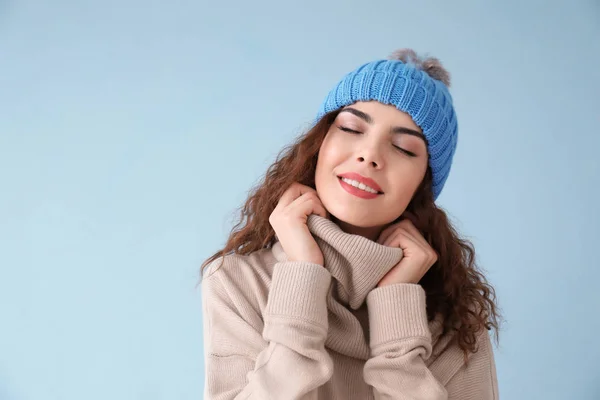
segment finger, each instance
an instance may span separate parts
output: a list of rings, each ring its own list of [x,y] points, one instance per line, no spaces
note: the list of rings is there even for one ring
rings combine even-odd
[[[408,220],[404,220],[405,223],[403,225],[407,232],[409,232],[416,242],[418,242],[425,253],[429,257],[435,262],[439,257],[437,252],[425,238],[421,232],[416,227],[413,222]]]
[[[393,246],[392,241],[393,243],[394,239],[399,232],[402,228],[401,226],[396,225],[393,229],[389,231],[382,242],[382,244],[386,245],[387,246]]]
[[[403,226],[406,230],[408,232],[415,238],[413,239],[417,241],[422,244],[421,245],[425,246],[429,246],[429,244],[422,234],[416,227],[412,221],[408,220],[402,220]]]
[[[298,206],[307,201],[311,195],[311,193],[309,192],[305,192],[296,197],[288,204],[284,206],[284,209],[286,213],[294,213]],[[283,204],[284,203],[280,201],[280,203],[282,203]],[[282,198],[283,200],[283,195]]]
[[[383,244],[398,227],[397,223],[389,226],[382,231],[379,236],[377,242],[381,244]]]
[[[315,214],[327,219],[327,212],[325,208],[322,204],[319,199],[311,198],[301,205],[306,208],[303,209],[305,214],[308,218],[308,215]]]
[[[323,206],[315,192],[307,192],[295,200],[288,207],[289,211],[296,215],[302,215],[306,218],[311,214],[316,214],[322,216],[323,218],[327,218],[327,213],[324,206]]]
[[[389,240],[392,246],[397,246],[401,245],[404,250],[409,249],[422,253],[426,255],[428,254],[429,247],[428,243],[419,241],[418,237],[413,236],[413,234],[407,230],[400,228]]]
[[[409,249],[413,249],[413,254],[420,258],[427,261],[429,267],[432,265],[438,260],[437,252],[425,241],[419,241],[420,236],[414,236],[406,230],[399,229],[388,241],[390,246],[395,247],[400,247],[405,251]]]
[[[415,247],[420,247],[420,245],[408,234],[400,228],[394,232],[394,234],[389,237],[386,242],[386,245],[392,247],[398,247],[404,250]]]
[[[293,182],[286,190],[282,195],[277,205],[281,208],[285,208],[291,204],[295,200],[304,194],[315,190],[305,185],[303,185],[297,182]]]
[[[408,211],[404,211],[401,215],[401,219],[400,221],[390,225],[381,232],[378,239],[378,242],[382,242],[386,240],[398,227],[407,223],[416,221],[416,217],[412,213]]]
[[[403,219],[407,225],[407,230],[413,234],[419,242],[423,243],[424,246],[429,247],[431,246],[419,228],[416,227],[419,226],[417,215],[409,211],[405,211],[402,215]]]

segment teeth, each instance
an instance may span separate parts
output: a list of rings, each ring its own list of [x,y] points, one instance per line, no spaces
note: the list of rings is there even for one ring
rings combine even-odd
[[[378,193],[378,191],[357,181],[345,178],[340,178],[345,182],[353,186],[365,191],[376,194]]]

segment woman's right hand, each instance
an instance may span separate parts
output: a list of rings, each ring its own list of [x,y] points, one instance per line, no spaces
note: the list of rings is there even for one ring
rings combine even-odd
[[[308,186],[294,182],[283,194],[274,210],[269,217],[269,221],[275,232],[286,254],[289,261],[303,261],[318,264],[324,266],[324,258],[322,252],[307,226],[307,219],[310,214],[316,214],[328,219],[328,213],[322,203],[315,190]]]

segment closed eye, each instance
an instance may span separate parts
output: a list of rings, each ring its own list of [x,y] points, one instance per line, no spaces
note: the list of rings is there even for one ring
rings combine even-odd
[[[416,157],[416,154],[415,154],[400,147],[395,145],[392,146],[396,148],[396,149],[411,157]],[[358,131],[342,126],[338,126],[339,129],[343,131],[355,134],[360,134],[363,133]]]
[[[354,133],[358,134],[361,133],[361,132],[354,130],[351,129],[343,126],[339,126],[339,129],[343,131]]]

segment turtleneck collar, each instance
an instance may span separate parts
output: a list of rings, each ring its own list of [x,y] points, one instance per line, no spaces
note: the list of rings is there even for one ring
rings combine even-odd
[[[403,255],[402,249],[382,245],[363,236],[346,233],[334,222],[315,214],[308,215],[307,225],[309,229],[323,253],[324,259],[324,267],[332,274],[332,295],[341,303],[355,310],[359,309],[363,304],[369,292],[374,289],[383,276],[400,261]],[[279,241],[273,245],[273,254],[278,261],[287,261],[287,257]]]

